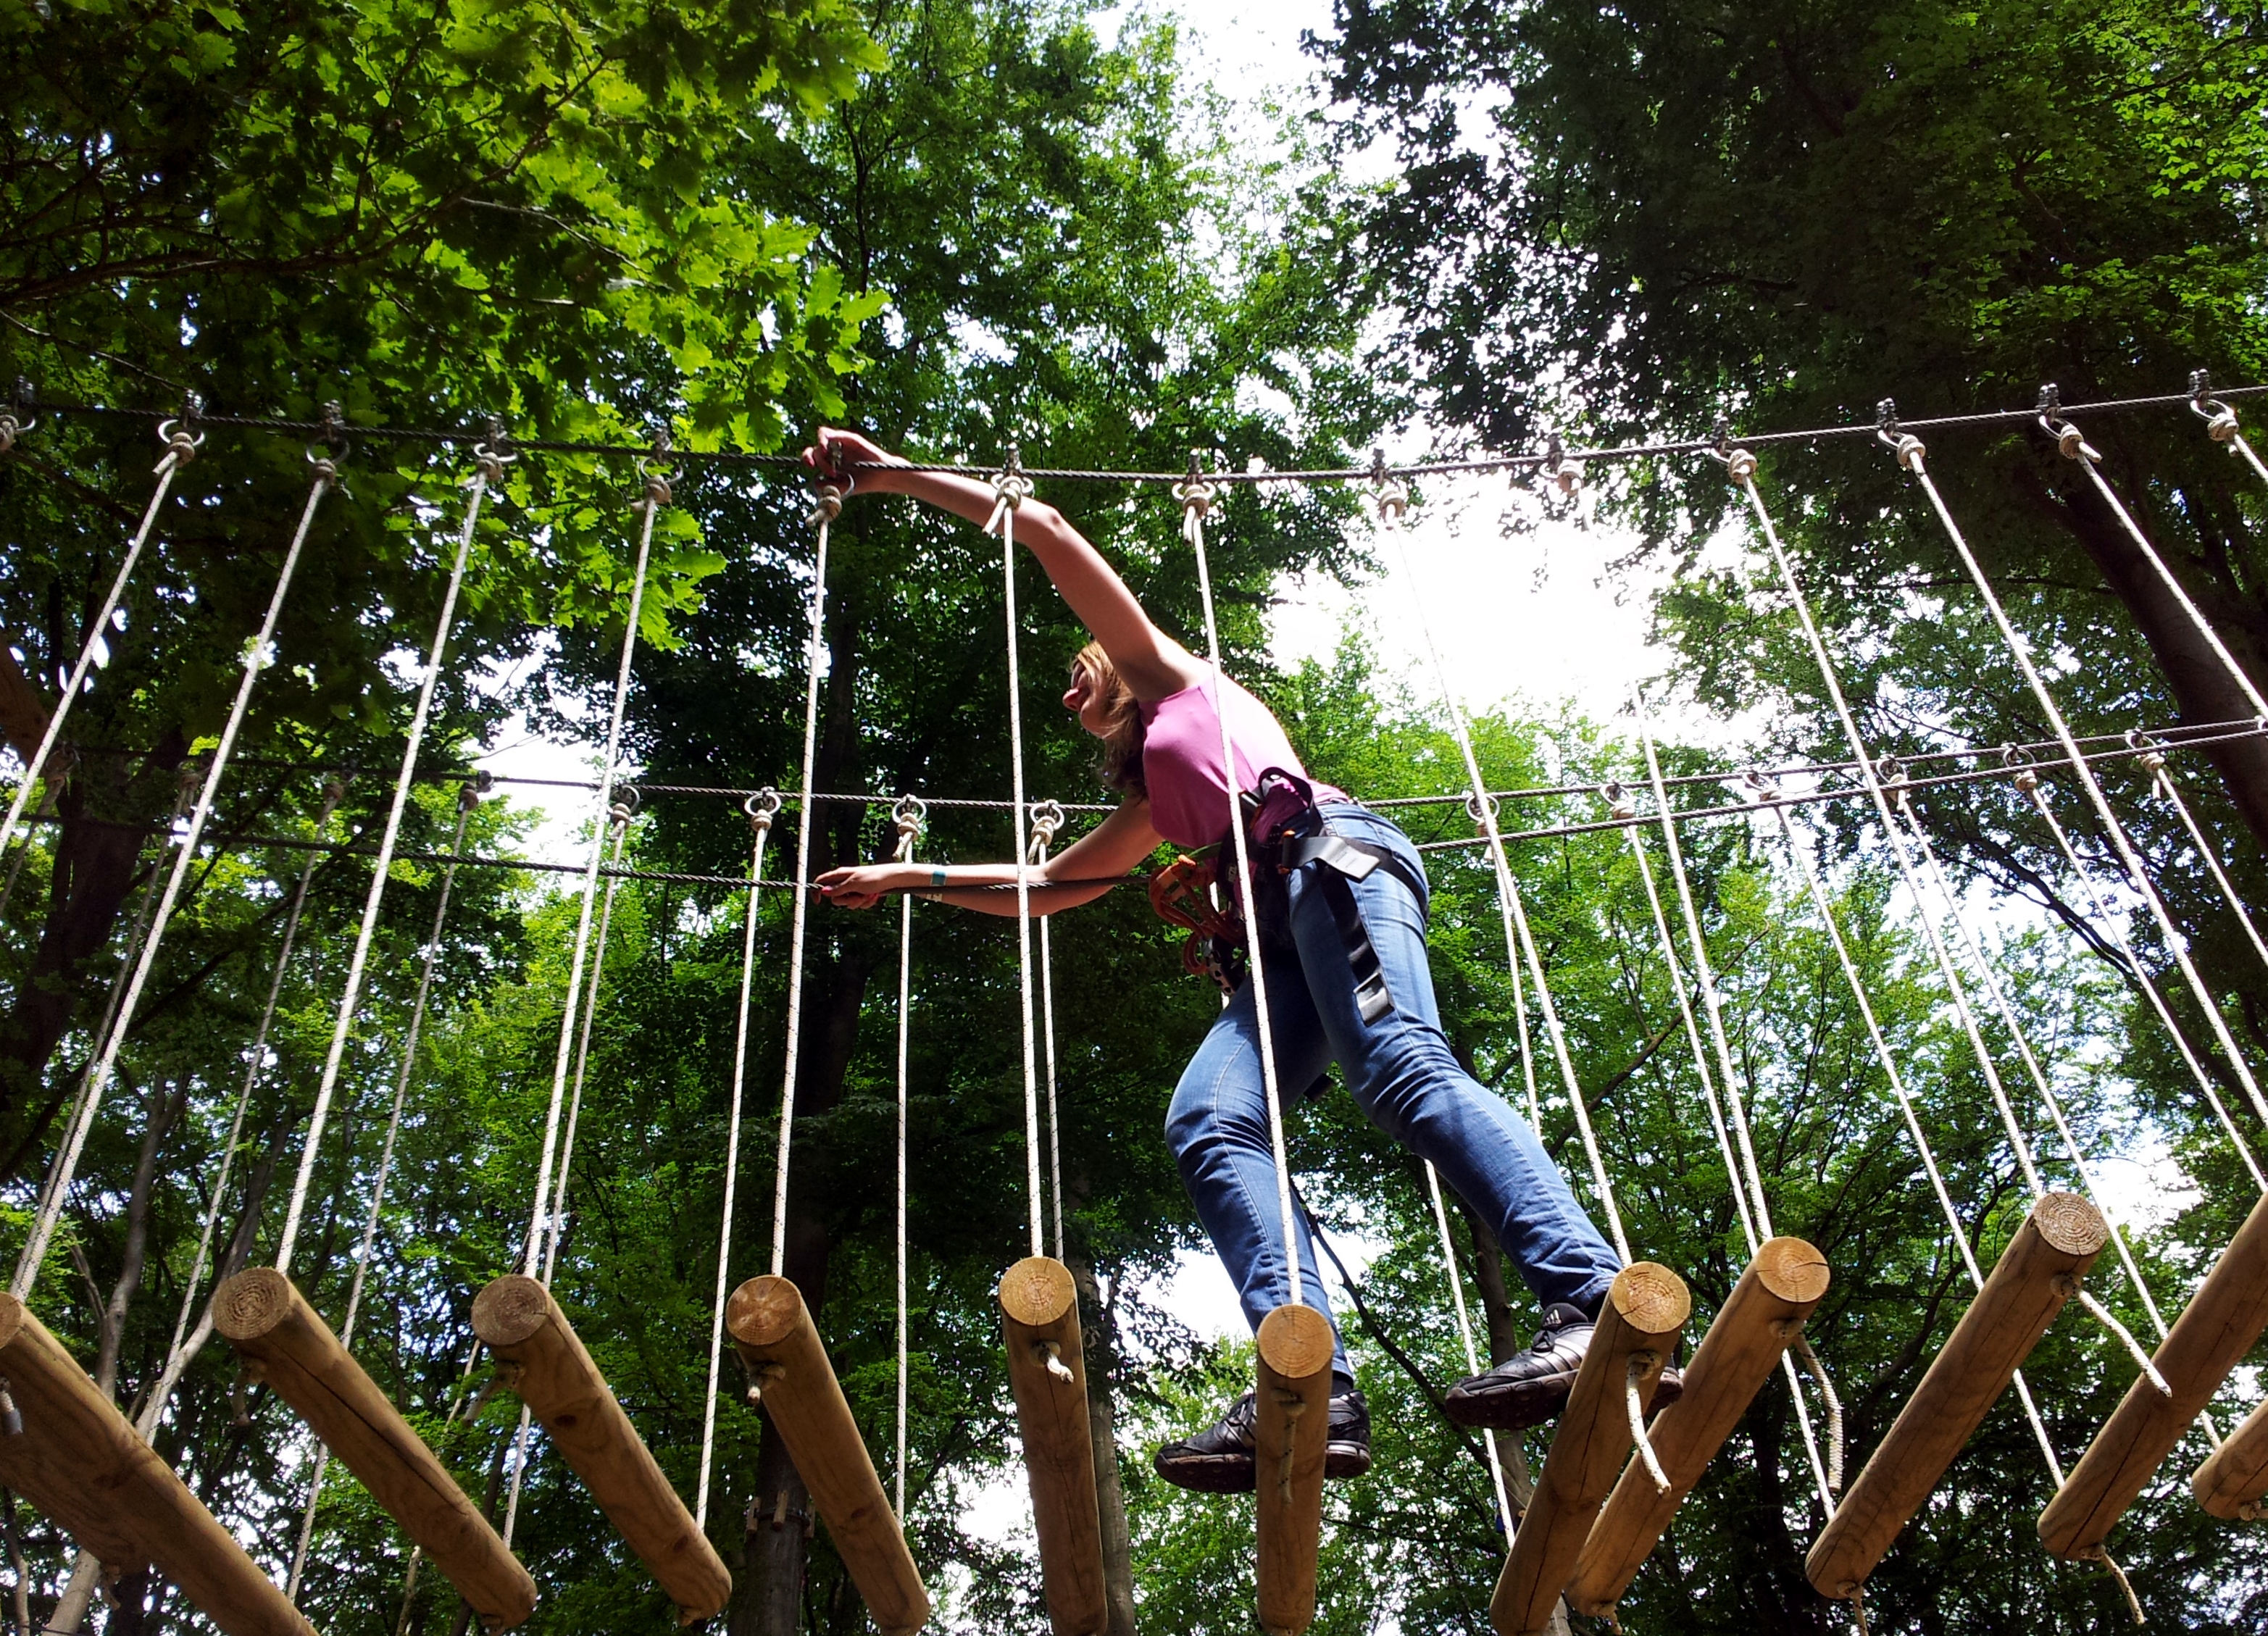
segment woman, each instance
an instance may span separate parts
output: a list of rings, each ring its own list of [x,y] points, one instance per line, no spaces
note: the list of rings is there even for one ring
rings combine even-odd
[[[1489,1224],[1545,1310],[1534,1346],[1447,1394],[1451,1417],[1468,1426],[1517,1427],[1552,1419],[1566,1398],[1617,1263],[1527,1124],[1461,1068],[1441,1028],[1425,952],[1425,881],[1418,853],[1396,826],[1333,788],[1308,782],[1280,726],[1257,699],[1160,631],[1100,553],[1050,505],[1026,500],[1013,529],[1094,638],[1075,660],[1062,703],[1104,744],[1104,774],[1125,799],[1095,829],[1029,872],[1031,912],[1049,914],[1094,900],[1164,844],[1193,849],[1225,841],[1231,803],[1217,711],[1227,713],[1239,791],[1269,897],[1258,940],[1284,1094],[1321,1088],[1333,1060],[1364,1113],[1435,1167]],[[1167,1137],[1195,1205],[1254,1326],[1290,1296],[1249,977],[1238,987],[1182,1078],[1167,1115]],[[851,492],[905,494],[977,523],[989,520],[997,501],[989,484],[910,469],[858,433],[822,428],[805,461]],[[832,903],[863,910],[901,890],[1005,917],[1017,913],[1012,885],[1016,866],[891,863],[829,871],[818,883]],[[1213,1428],[1158,1451],[1159,1474],[1185,1488],[1235,1492],[1254,1488],[1253,1398],[1248,1392]],[[1327,1471],[1355,1476],[1369,1468],[1369,1422],[1342,1346],[1335,1355]],[[1307,1305],[1329,1311],[1305,1220],[1298,1257]],[[1678,1389],[1667,1371],[1658,1402]]]

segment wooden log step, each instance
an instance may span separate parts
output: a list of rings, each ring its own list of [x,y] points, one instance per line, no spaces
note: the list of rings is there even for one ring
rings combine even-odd
[[[2108,1228],[2094,1205],[2077,1195],[2052,1191],[2039,1198],[1886,1436],[1877,1447],[1807,1558],[1807,1574],[1814,1587],[1829,1598],[1850,1599],[1862,1586],[1906,1523],[1919,1508],[2065,1304],[2074,1279],[2084,1275],[2108,1241]]]
[[[0,1436],[0,1484],[22,1494],[111,1570],[129,1571],[151,1563],[228,1636],[315,1636],[314,1628],[147,1443],[55,1337],[11,1294],[0,1293],[0,1371],[23,1419],[21,1433]]]
[[[1598,1617],[1610,1614],[1674,1515],[1829,1287],[1830,1268],[1817,1249],[1800,1239],[1782,1237],[1765,1242],[1723,1305],[1684,1370],[1683,1396],[1651,1423],[1649,1440],[1671,1487],[1663,1492],[1635,1456],[1626,1465],[1584,1544],[1566,1600],[1576,1611]]]
[[[1515,1533],[1490,1607],[1498,1636],[1532,1636],[1549,1628],[1555,1608],[1572,1578],[1600,1510],[1633,1447],[1627,1407],[1630,1366],[1635,1358],[1642,1362],[1638,1387],[1641,1407],[1647,1405],[1690,1311],[1690,1295],[1680,1277],[1659,1264],[1640,1262],[1622,1270],[1611,1286],[1535,1488],[1535,1497]]]
[[[2199,1505],[2211,1514],[2230,1520],[2256,1520],[2262,1514],[2264,1497],[2268,1497],[2268,1402],[2252,1411],[2198,1469],[2191,1481]]]
[[[2092,1557],[2233,1369],[2268,1326],[2268,1198],[2257,1204],[2158,1348],[2153,1360],[2173,1393],[2161,1394],[2145,1378],[2137,1378],[2038,1521],[2040,1537],[2054,1555],[2073,1560]],[[2235,1460],[2223,1471],[2238,1469]]]
[[[270,1267],[242,1271],[221,1286],[214,1298],[214,1325],[241,1355],[256,1364],[266,1380],[451,1581],[488,1630],[504,1630],[524,1623],[537,1603],[537,1586],[464,1491],[283,1273]]]
[[[1256,1421],[1257,1615],[1265,1636],[1300,1636],[1315,1618],[1323,1478],[1329,1432],[1331,1360],[1336,1342],[1329,1319],[1315,1308],[1289,1304],[1274,1308],[1263,1321],[1256,1340]]]
[[[779,1433],[839,1555],[883,1636],[910,1636],[930,1618],[932,1603],[805,1302],[792,1281],[766,1275],[747,1280],[735,1289],[727,1305],[726,1326],[757,1387],[762,1407]]]
[[[997,1292],[1006,1340],[1008,1369],[1029,1482],[1045,1597],[1054,1636],[1101,1636],[1108,1621],[1089,1405],[1074,1280],[1065,1265],[1053,1258],[1035,1256],[1020,1261],[1003,1276]]]
[[[548,1289],[534,1279],[512,1274],[491,1282],[475,1301],[472,1315],[475,1333],[500,1362],[512,1367],[512,1384],[619,1533],[678,1606],[684,1625],[708,1618],[724,1609],[732,1588],[729,1573],[647,1448]]]

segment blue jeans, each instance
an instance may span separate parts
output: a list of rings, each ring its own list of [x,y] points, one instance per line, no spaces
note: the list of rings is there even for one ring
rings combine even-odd
[[[1425,947],[1424,905],[1382,866],[1351,886],[1393,998],[1393,1008],[1374,1024],[1362,1021],[1342,937],[1320,887],[1328,864],[1314,861],[1288,877],[1289,927],[1297,958],[1281,953],[1263,964],[1280,1092],[1288,1106],[1337,1062],[1356,1103],[1378,1126],[1425,1160],[1486,1222],[1537,1300],[1596,1309],[1620,1266],[1527,1122],[1461,1067],[1440,1025]],[[1167,1115],[1167,1137],[1190,1195],[1254,1328],[1290,1294],[1251,982],[1248,976],[1213,1026],[1179,1082]],[[1387,819],[1350,803],[1329,802],[1321,808],[1335,834],[1391,849],[1422,879],[1422,863],[1405,836]],[[1306,1303],[1329,1312],[1306,1221],[1294,1216]],[[1333,1367],[1350,1375],[1342,1343]]]

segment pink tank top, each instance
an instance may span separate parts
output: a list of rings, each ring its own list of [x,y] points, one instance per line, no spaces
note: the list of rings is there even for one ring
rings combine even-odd
[[[1140,708],[1146,731],[1142,766],[1154,827],[1166,842],[1189,849],[1212,844],[1227,835],[1231,810],[1228,785],[1221,767],[1220,719],[1213,703],[1217,687],[1227,719],[1239,792],[1255,790],[1263,771],[1275,768],[1304,778],[1305,772],[1281,726],[1260,701],[1233,680],[1211,672],[1204,681]],[[1258,817],[1262,833],[1299,809],[1298,793],[1279,785],[1271,792]],[[1318,783],[1314,786],[1316,800],[1347,799],[1343,791]]]

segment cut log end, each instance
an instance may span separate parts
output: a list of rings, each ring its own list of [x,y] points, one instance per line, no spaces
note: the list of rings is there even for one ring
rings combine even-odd
[[[1690,1294],[1681,1277],[1657,1264],[1639,1262],[1624,1268],[1615,1279],[1607,1298],[1625,1326],[1647,1336],[1670,1335],[1679,1330],[1691,1314]]]
[[[769,1347],[779,1345],[807,1321],[805,1303],[796,1285],[784,1277],[768,1274],[747,1279],[734,1290],[727,1303],[726,1327],[736,1341],[749,1347]]]
[[[1287,1381],[1302,1381],[1329,1370],[1336,1348],[1336,1337],[1328,1317],[1316,1308],[1289,1304],[1274,1308],[1264,1319],[1258,1332],[1257,1349],[1261,1361],[1276,1374]]]
[[[11,1293],[0,1293],[0,1349],[4,1349],[12,1343],[22,1330],[26,1315],[26,1309],[22,1301]]]
[[[2052,1247],[2068,1256],[2091,1257],[2100,1253],[2110,1240],[2110,1227],[2099,1211],[2087,1199],[2073,1193],[2052,1191],[2043,1194],[2034,1205],[2030,1219],[2043,1239]]]
[[[1004,1315],[1012,1321],[1035,1329],[1055,1323],[1071,1309],[1076,1301],[1075,1285],[1070,1271],[1059,1260],[1035,1256],[1018,1262],[1003,1275],[998,1291],[998,1300]]]
[[[299,1299],[287,1277],[274,1268],[261,1267],[243,1271],[221,1285],[213,1296],[214,1327],[233,1345],[255,1340],[269,1333],[290,1316]]]
[[[1825,1294],[1830,1281],[1830,1270],[1823,1255],[1809,1242],[1796,1238],[1782,1237],[1768,1240],[1756,1252],[1754,1263],[1758,1280],[1769,1293],[1780,1301],[1794,1306],[1815,1306]]]
[[[494,1280],[482,1291],[474,1302],[471,1319],[477,1337],[492,1348],[512,1347],[525,1344],[550,1322],[553,1305],[549,1291],[534,1279],[513,1273]]]

